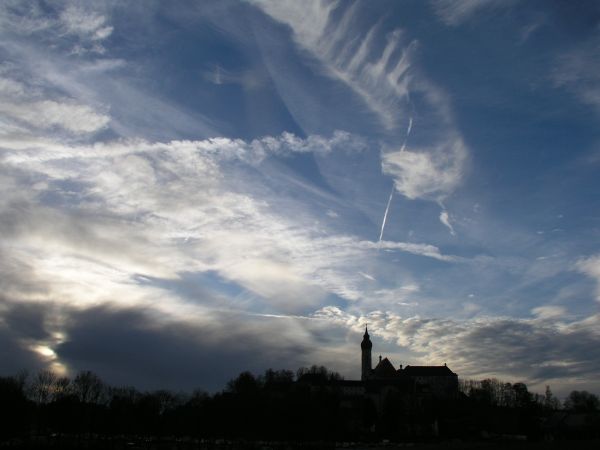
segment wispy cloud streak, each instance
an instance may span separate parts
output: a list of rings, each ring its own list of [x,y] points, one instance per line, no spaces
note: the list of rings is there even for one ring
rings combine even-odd
[[[347,7],[338,2],[326,1],[309,2],[309,6],[292,1],[260,1],[250,1],[260,7],[274,19],[290,26],[297,43],[318,58],[329,75],[343,82],[354,91],[377,116],[385,128],[392,130],[397,128],[404,113],[402,103],[408,96],[409,70],[411,63],[411,55],[414,50],[415,42],[404,43],[402,32],[396,29],[386,36],[386,43],[383,49],[377,48],[377,38],[381,27],[376,23],[364,34],[357,38],[353,28],[361,5],[357,2]],[[343,10],[342,17],[335,22],[332,15],[338,8]],[[373,53],[379,53],[378,59],[372,60]]]

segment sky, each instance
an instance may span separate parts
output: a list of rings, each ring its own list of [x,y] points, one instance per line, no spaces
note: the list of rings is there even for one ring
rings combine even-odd
[[[322,364],[351,380],[360,377],[360,340],[368,322],[375,360],[380,353],[396,365],[447,365],[462,378],[521,381],[541,393],[547,385],[564,397],[572,388],[600,392],[600,8],[599,2],[491,0],[270,1],[6,1],[0,4],[0,374],[48,368],[66,376],[90,369],[111,384],[155,388],[218,390],[239,373]]]

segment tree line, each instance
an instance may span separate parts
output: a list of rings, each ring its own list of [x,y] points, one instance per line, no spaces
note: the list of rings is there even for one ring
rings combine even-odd
[[[174,392],[167,390],[141,391],[131,386],[112,387],[91,371],[83,371],[70,378],[45,370],[29,375],[23,372],[14,376],[0,377],[0,411],[3,425],[0,429],[0,439],[5,440],[17,436],[62,434],[69,435],[93,434],[107,436],[185,436],[205,439],[290,440],[294,441],[399,439],[435,433],[446,436],[464,436],[495,427],[497,433],[532,433],[542,419],[558,409],[584,413],[599,411],[598,396],[584,391],[572,391],[564,402],[559,402],[548,386],[544,395],[530,393],[524,383],[508,383],[493,379],[459,381],[459,396],[451,401],[442,401],[414,396],[391,390],[378,406],[370,396],[348,398],[337,387],[342,376],[321,366],[313,366],[295,371],[270,369],[258,376],[245,371],[228,382],[222,391],[212,394],[199,389],[190,393]]]
[[[493,378],[481,380],[459,379],[459,389],[461,393],[478,402],[493,406],[513,408],[525,408],[533,405],[549,410],[557,410],[562,409],[575,412],[591,412],[600,410],[600,401],[597,395],[584,391],[572,390],[562,403],[552,392],[550,386],[546,386],[544,395],[530,392],[524,383],[518,382],[513,384]]]
[[[14,376],[0,377],[0,440],[27,435],[48,435],[53,433],[78,434],[169,436],[189,436],[205,438],[290,439],[329,439],[337,428],[337,399],[335,394],[314,396],[310,394],[307,385],[298,386],[297,380],[318,378],[327,381],[343,379],[339,374],[319,366],[299,369],[296,373],[288,370],[267,370],[260,377],[245,371],[228,382],[223,390],[211,395],[201,389],[188,393],[165,390],[141,391],[132,386],[111,386],[91,371],[81,371],[72,378],[60,376],[50,370],[43,370],[32,375],[23,372]]]

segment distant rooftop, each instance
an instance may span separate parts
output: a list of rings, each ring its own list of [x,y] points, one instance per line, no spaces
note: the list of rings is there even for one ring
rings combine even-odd
[[[446,365],[440,366],[413,366],[407,365],[403,371],[406,375],[417,376],[438,376],[457,375],[449,369]]]

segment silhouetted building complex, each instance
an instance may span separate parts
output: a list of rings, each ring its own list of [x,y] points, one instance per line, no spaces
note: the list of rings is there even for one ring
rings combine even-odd
[[[444,364],[443,366],[407,366],[396,369],[388,358],[380,358],[376,366],[372,369],[372,343],[366,328],[361,345],[361,380],[333,380],[328,383],[332,388],[340,390],[345,400],[345,406],[351,408],[361,399],[369,401],[380,416],[393,403],[394,409],[408,412],[418,410],[432,402],[442,402],[455,399],[459,396],[458,376]]]
[[[361,381],[367,384],[372,381],[376,381],[380,383],[398,383],[410,385],[415,393],[428,393],[435,397],[442,398],[454,398],[458,393],[458,378],[457,374],[450,370],[445,363],[443,366],[410,366],[395,368],[390,361],[386,358],[379,357],[379,361],[376,367],[372,370],[371,354],[372,344],[366,327],[361,344],[362,362]]]

